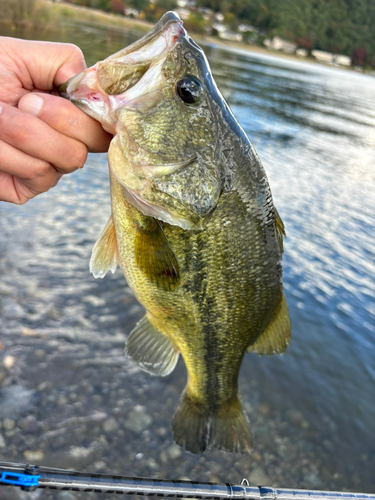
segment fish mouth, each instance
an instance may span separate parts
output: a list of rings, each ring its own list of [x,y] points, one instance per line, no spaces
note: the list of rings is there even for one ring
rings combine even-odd
[[[104,128],[113,134],[115,133],[115,121],[108,116],[119,108],[125,105],[139,95],[147,95],[151,90],[151,82],[155,80],[155,75],[157,68],[161,64],[180,38],[185,38],[187,35],[180,18],[175,12],[167,12],[149,32],[129,46],[101,61],[70,79],[59,87],[60,96],[69,99],[91,116],[101,122]],[[142,84],[135,94],[134,88],[142,79]],[[149,73],[148,78],[143,78]]]

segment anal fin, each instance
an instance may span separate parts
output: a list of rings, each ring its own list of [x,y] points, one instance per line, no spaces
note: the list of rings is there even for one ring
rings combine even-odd
[[[265,330],[252,345],[248,346],[247,352],[256,352],[260,355],[265,355],[263,354],[271,355],[275,353],[279,354],[284,353],[290,341],[291,329],[289,314],[286,300],[284,292],[282,292],[282,297],[273,317],[271,321]]]
[[[95,278],[104,278],[108,271],[115,272],[119,261],[115,227],[113,222],[112,215],[111,215],[99,238],[93,247],[92,254],[90,261],[90,270]]]
[[[153,325],[146,314],[138,323],[131,333],[126,344],[126,354],[131,358],[144,370],[155,376],[165,376],[171,373],[177,364],[179,352],[172,343],[158,328]]]

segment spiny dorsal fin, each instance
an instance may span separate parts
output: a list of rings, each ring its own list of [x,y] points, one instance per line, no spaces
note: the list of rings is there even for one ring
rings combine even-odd
[[[115,272],[119,261],[115,227],[111,215],[99,238],[95,244],[92,253],[90,261],[90,270],[95,278],[104,278],[108,271]]]
[[[150,217],[141,216],[137,222],[137,231],[135,239],[135,252],[136,262],[148,279],[157,285],[169,290],[175,289],[180,280],[179,268],[177,259],[164,233],[161,222]]]
[[[260,356],[265,354],[270,355],[276,353],[280,354],[284,353],[290,341],[290,332],[291,330],[289,314],[286,299],[284,293],[282,293],[282,297],[276,313],[266,329],[255,342],[255,343],[248,347],[247,352],[257,352]]]
[[[168,338],[157,328],[152,324],[146,314],[138,323],[129,336],[126,346],[125,352],[131,358],[144,370],[155,376],[165,376],[171,373],[177,364],[179,352]]]
[[[283,222],[276,208],[277,207],[274,207],[275,211],[275,219],[276,231],[279,244],[281,250],[283,253],[283,237],[287,238],[286,237],[285,227]]]

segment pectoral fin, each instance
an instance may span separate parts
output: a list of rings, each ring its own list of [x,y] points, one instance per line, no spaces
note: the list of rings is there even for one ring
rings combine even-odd
[[[137,221],[137,231],[135,239],[135,250],[136,264],[140,267],[147,278],[152,282],[168,290],[172,290],[176,288],[180,280],[179,268],[177,259],[164,233],[161,222],[155,219],[138,214],[140,215]]]
[[[90,270],[95,278],[103,278],[110,270],[113,274],[117,267],[119,259],[118,258],[118,252],[115,228],[111,215],[92,251],[92,255],[90,261]]]
[[[126,354],[130,357],[144,370],[155,376],[165,376],[171,373],[177,364],[179,353],[169,339],[157,328],[151,323],[146,314],[138,323],[129,336],[126,346]]]
[[[270,323],[265,330],[255,342],[255,343],[249,346],[247,350],[249,352],[256,352],[260,355],[265,355],[263,354],[271,355],[275,353],[284,353],[290,341],[290,332],[291,330],[289,314],[286,299],[283,292],[281,301],[275,314]]]

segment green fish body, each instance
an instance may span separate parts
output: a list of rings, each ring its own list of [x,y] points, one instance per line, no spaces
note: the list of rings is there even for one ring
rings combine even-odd
[[[212,446],[231,452],[250,452],[253,447],[253,438],[238,395],[238,374],[245,351],[267,354],[284,352],[290,340],[290,321],[282,283],[283,224],[274,206],[266,174],[250,142],[217,89],[203,52],[184,31],[177,15],[168,12],[150,33],[134,44],[74,78],[63,89],[67,97],[98,120],[114,135],[109,152],[112,215],[94,248],[90,265],[94,276],[102,277],[119,263],[134,294],[146,310],[146,314],[129,336],[126,349],[129,356],[145,370],[154,375],[166,376],[173,370],[181,353],[188,371],[188,381],[173,419],[172,426],[175,441],[190,452],[199,453]]]

